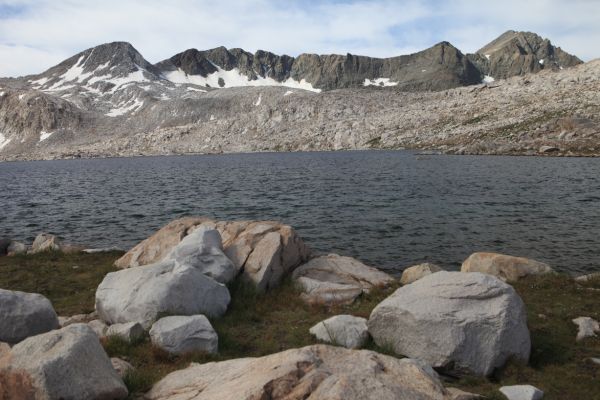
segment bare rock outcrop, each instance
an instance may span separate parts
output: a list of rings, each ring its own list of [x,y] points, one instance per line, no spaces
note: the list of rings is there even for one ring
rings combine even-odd
[[[335,254],[317,257],[312,259],[295,270],[292,276],[294,281],[299,285],[303,292],[301,297],[305,302],[315,304],[350,304],[363,293],[368,292],[373,288],[389,286],[395,280],[391,276],[375,268],[366,265],[356,259]]]
[[[455,400],[455,392],[445,389],[437,375],[432,369],[417,361],[409,359],[399,359],[364,350],[357,351],[322,345],[299,348],[258,358],[247,358],[201,364],[193,364],[186,369],[171,373],[156,384],[145,396],[150,400],[173,400],[177,399],[202,400],[240,400],[263,399],[279,400],[290,399],[333,400],[397,400],[410,399],[433,400]]]

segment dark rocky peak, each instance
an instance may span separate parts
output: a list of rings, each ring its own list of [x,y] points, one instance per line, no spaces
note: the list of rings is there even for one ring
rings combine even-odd
[[[509,30],[482,48],[473,55],[468,55],[471,59],[485,75],[490,75],[496,79],[538,72],[544,69],[551,69],[556,70],[577,65],[583,63],[580,59],[553,45],[549,40],[531,32],[521,32]]]

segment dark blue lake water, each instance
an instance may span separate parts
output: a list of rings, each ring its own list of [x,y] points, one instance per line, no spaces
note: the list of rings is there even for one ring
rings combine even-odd
[[[204,215],[219,219],[277,219],[294,226],[311,247],[321,252],[335,252],[356,257],[373,266],[398,271],[412,264],[426,261],[438,263],[448,268],[457,268],[468,255],[476,251],[492,251],[535,258],[572,273],[600,271],[600,159],[467,156],[419,156],[407,151],[358,151],[353,152],[241,154],[0,163],[0,236],[29,241],[39,232],[46,231],[57,234],[69,241],[95,247],[116,246],[127,249],[173,219],[187,215]]]

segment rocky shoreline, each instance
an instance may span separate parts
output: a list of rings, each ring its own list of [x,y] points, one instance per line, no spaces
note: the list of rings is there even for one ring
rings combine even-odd
[[[274,293],[317,314],[326,309],[329,316],[306,330],[319,344],[289,348],[251,358],[241,350],[236,358],[180,366],[137,395],[147,399],[301,399],[404,399],[409,398],[461,400],[482,398],[449,385],[455,377],[486,379],[517,360],[524,365],[539,357],[530,326],[532,317],[515,286],[529,279],[562,279],[549,265],[530,259],[493,253],[475,253],[465,260],[460,272],[448,272],[433,264],[422,264],[405,269],[399,280],[355,259],[334,254],[314,255],[291,226],[272,221],[216,221],[201,217],[186,217],[171,222],[115,260],[113,271],[103,276],[95,291],[95,309],[92,313],[58,316],[49,300],[39,294],[0,288],[0,343],[0,377],[0,398],[89,399],[126,398],[139,364],[131,365],[135,358],[109,358],[107,352],[145,342],[161,360],[197,353],[215,358],[232,340],[220,321],[233,313],[240,316],[257,312],[254,308],[238,308],[252,298],[263,299]],[[11,253],[6,259],[22,260],[56,254],[80,254],[86,250],[65,244],[53,235],[40,234],[31,247],[8,240],[0,241],[0,255]],[[594,314],[572,317],[579,330],[570,340],[595,349],[600,328]],[[521,384],[501,386],[497,395],[510,400],[542,399],[544,388]],[[596,275],[568,280],[595,295]],[[362,303],[379,292],[380,296],[369,308],[356,314]],[[288,281],[294,289],[285,289]]]

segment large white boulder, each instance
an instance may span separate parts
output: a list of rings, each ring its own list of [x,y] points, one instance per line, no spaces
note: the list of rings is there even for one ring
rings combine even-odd
[[[232,261],[236,271],[241,272],[245,279],[255,284],[260,291],[265,291],[279,284],[285,275],[309,258],[310,251],[303,241],[291,227],[274,221],[216,221],[201,217],[186,217],[171,222],[162,228],[153,235],[140,243],[114,263],[118,268],[127,268],[155,263],[166,259],[172,249],[193,232],[198,229],[205,228],[216,229],[221,235],[225,255]]]
[[[309,332],[319,340],[325,342],[330,343],[352,349],[356,349],[360,348],[365,344],[369,337],[366,318],[357,317],[350,315],[338,315],[322,321],[310,328]]]
[[[335,254],[324,256],[316,257],[294,270],[293,279],[303,291],[301,297],[305,302],[313,304],[350,304],[363,293],[368,292],[373,288],[389,286],[395,279],[383,272],[364,264],[356,259]]]
[[[153,344],[166,351],[173,354],[181,354],[196,351],[210,353],[216,353],[218,350],[218,338],[217,334],[207,318],[203,315],[196,315],[192,316],[171,316],[162,318],[153,324],[150,330],[150,337]]]
[[[543,398],[544,392],[531,385],[516,385],[512,386],[503,386],[498,390],[509,400],[540,400]]]
[[[474,253],[465,260],[461,267],[461,272],[479,272],[489,274],[508,282],[514,282],[526,276],[546,274],[554,272],[550,266],[544,263],[530,259],[494,253],[479,252]]]
[[[30,336],[50,331],[59,327],[58,317],[49,300],[45,297],[39,294],[16,291],[12,291],[0,289],[0,342],[6,342],[10,344],[15,344]]]
[[[139,322],[146,330],[161,314],[174,315],[190,315],[203,314],[213,317],[220,316],[224,314],[230,301],[230,295],[227,287],[204,274],[200,269],[192,266],[182,265],[174,261],[166,261],[148,266],[131,268],[107,274],[97,289],[96,294],[96,309],[100,318],[109,324],[132,322]]]
[[[459,373],[471,373],[479,375],[489,375],[496,368],[505,364],[509,357],[528,361],[531,346],[524,303],[512,287],[493,276],[479,273],[437,272],[401,288],[374,308],[368,322],[369,332],[379,346],[392,349],[395,353],[423,360],[433,366]]]
[[[203,226],[187,236],[166,256],[165,260],[174,260],[181,264],[195,267],[205,274],[218,282],[226,284],[233,280],[236,276],[238,271],[229,258],[223,253],[221,237],[218,231]]]
[[[404,400],[408,399],[431,400],[455,400],[457,392],[445,389],[438,376],[431,368],[416,360],[396,358],[365,350],[350,350],[339,347],[317,345],[298,349],[293,349],[259,358],[246,358],[200,364],[191,364],[188,368],[171,373],[156,384],[145,396],[149,400],[193,399],[198,400],[238,400],[259,399],[282,400],[299,399],[322,400]]]
[[[95,333],[86,324],[73,324],[61,329],[31,337],[17,344],[0,358],[0,399],[42,399],[46,400],[61,399],[85,399],[94,400],[125,399],[128,394],[127,388],[113,367],[110,360],[104,351]]]

